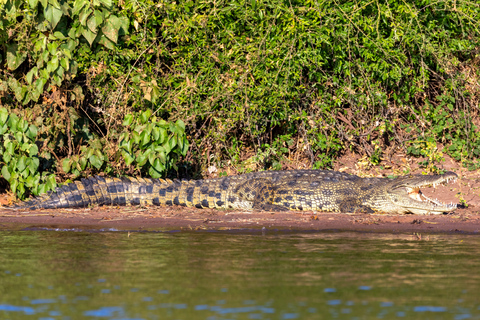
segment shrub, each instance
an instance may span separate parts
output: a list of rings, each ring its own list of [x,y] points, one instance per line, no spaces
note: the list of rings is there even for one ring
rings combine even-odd
[[[3,0],[0,9],[0,44],[1,50],[0,97],[2,104],[38,128],[38,135],[43,143],[39,151],[47,161],[44,169],[63,180],[94,173],[114,174],[133,173],[159,175],[161,167],[174,168],[186,150],[180,141],[181,118],[191,147],[186,157],[197,173],[211,164],[244,168],[251,159],[261,164],[255,168],[280,168],[288,162],[301,161],[317,168],[328,167],[346,149],[368,156],[371,163],[378,164],[384,156],[400,150],[428,158],[427,165],[439,160],[432,144],[445,146],[444,152],[474,168],[480,151],[478,104],[480,6],[469,1],[444,2],[421,0],[406,3],[394,1],[318,2],[309,0],[287,1],[178,1],[127,0],[123,1]],[[153,137],[154,128],[167,130],[178,146],[163,163],[164,141]],[[145,144],[133,133],[140,127],[150,131],[150,145]],[[140,120],[149,111],[149,121]]]

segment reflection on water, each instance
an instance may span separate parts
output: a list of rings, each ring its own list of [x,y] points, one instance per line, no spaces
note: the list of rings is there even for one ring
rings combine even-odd
[[[194,319],[315,319],[320,318],[359,319],[480,319],[480,238],[476,236],[431,235],[420,240],[415,236],[347,233],[281,234],[163,233],[82,232],[78,231],[0,231],[0,319],[7,319]]]

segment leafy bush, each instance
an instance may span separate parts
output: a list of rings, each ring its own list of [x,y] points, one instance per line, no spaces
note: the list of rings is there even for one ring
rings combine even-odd
[[[151,111],[149,110],[137,115],[132,114],[125,116],[123,124],[127,130],[120,135],[119,144],[120,152],[127,166],[134,164],[136,169],[140,171],[147,172],[152,178],[159,178],[167,171],[173,169],[177,170],[176,164],[180,156],[185,156],[188,149],[188,142],[185,135],[185,124],[180,119],[175,123],[168,123],[163,120],[157,121],[157,117],[151,115]]]
[[[389,1],[321,2],[308,0],[286,1],[179,1],[127,0],[123,1],[3,0],[0,9],[0,99],[3,104],[37,126],[43,143],[40,151],[50,163],[43,168],[65,179],[100,172],[107,174],[139,173],[157,176],[162,168],[172,169],[186,150],[176,135],[182,126],[178,120],[182,118],[191,147],[186,157],[198,172],[213,163],[243,169],[251,159],[260,163],[255,168],[279,168],[292,162],[300,161],[317,168],[329,167],[345,148],[368,156],[371,163],[378,164],[384,156],[400,150],[428,158],[427,165],[441,158],[432,144],[445,146],[443,152],[466,164],[475,166],[480,150],[478,103],[480,28],[480,8],[476,3],[460,0],[453,3],[424,0],[405,2]],[[178,145],[168,153],[153,129],[164,129]],[[138,141],[139,127],[151,131]],[[150,110],[150,121],[140,120]]]
[[[38,156],[38,148],[35,142],[37,137],[38,128],[34,125],[30,125],[24,120],[13,114],[9,114],[6,108],[0,107],[0,159],[1,173],[4,179],[8,181],[12,191],[22,199],[27,189],[36,194],[43,193],[54,188],[56,185],[55,176],[44,172],[39,172],[40,160]]]

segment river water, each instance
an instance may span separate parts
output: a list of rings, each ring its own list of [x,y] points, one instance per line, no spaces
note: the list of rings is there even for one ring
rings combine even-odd
[[[480,319],[480,237],[473,235],[424,235],[355,233],[349,232],[287,233],[266,231],[224,232],[163,232],[159,233],[121,232],[113,230],[93,231],[41,229],[25,231],[0,231],[0,319],[271,319]]]

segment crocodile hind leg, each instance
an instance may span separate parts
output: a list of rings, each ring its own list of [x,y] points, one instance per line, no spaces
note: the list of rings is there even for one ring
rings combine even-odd
[[[288,211],[290,208],[280,205],[274,204],[275,189],[271,181],[261,178],[256,179],[251,179],[239,185],[235,190],[235,192],[241,199],[253,202],[252,209],[266,211]]]

